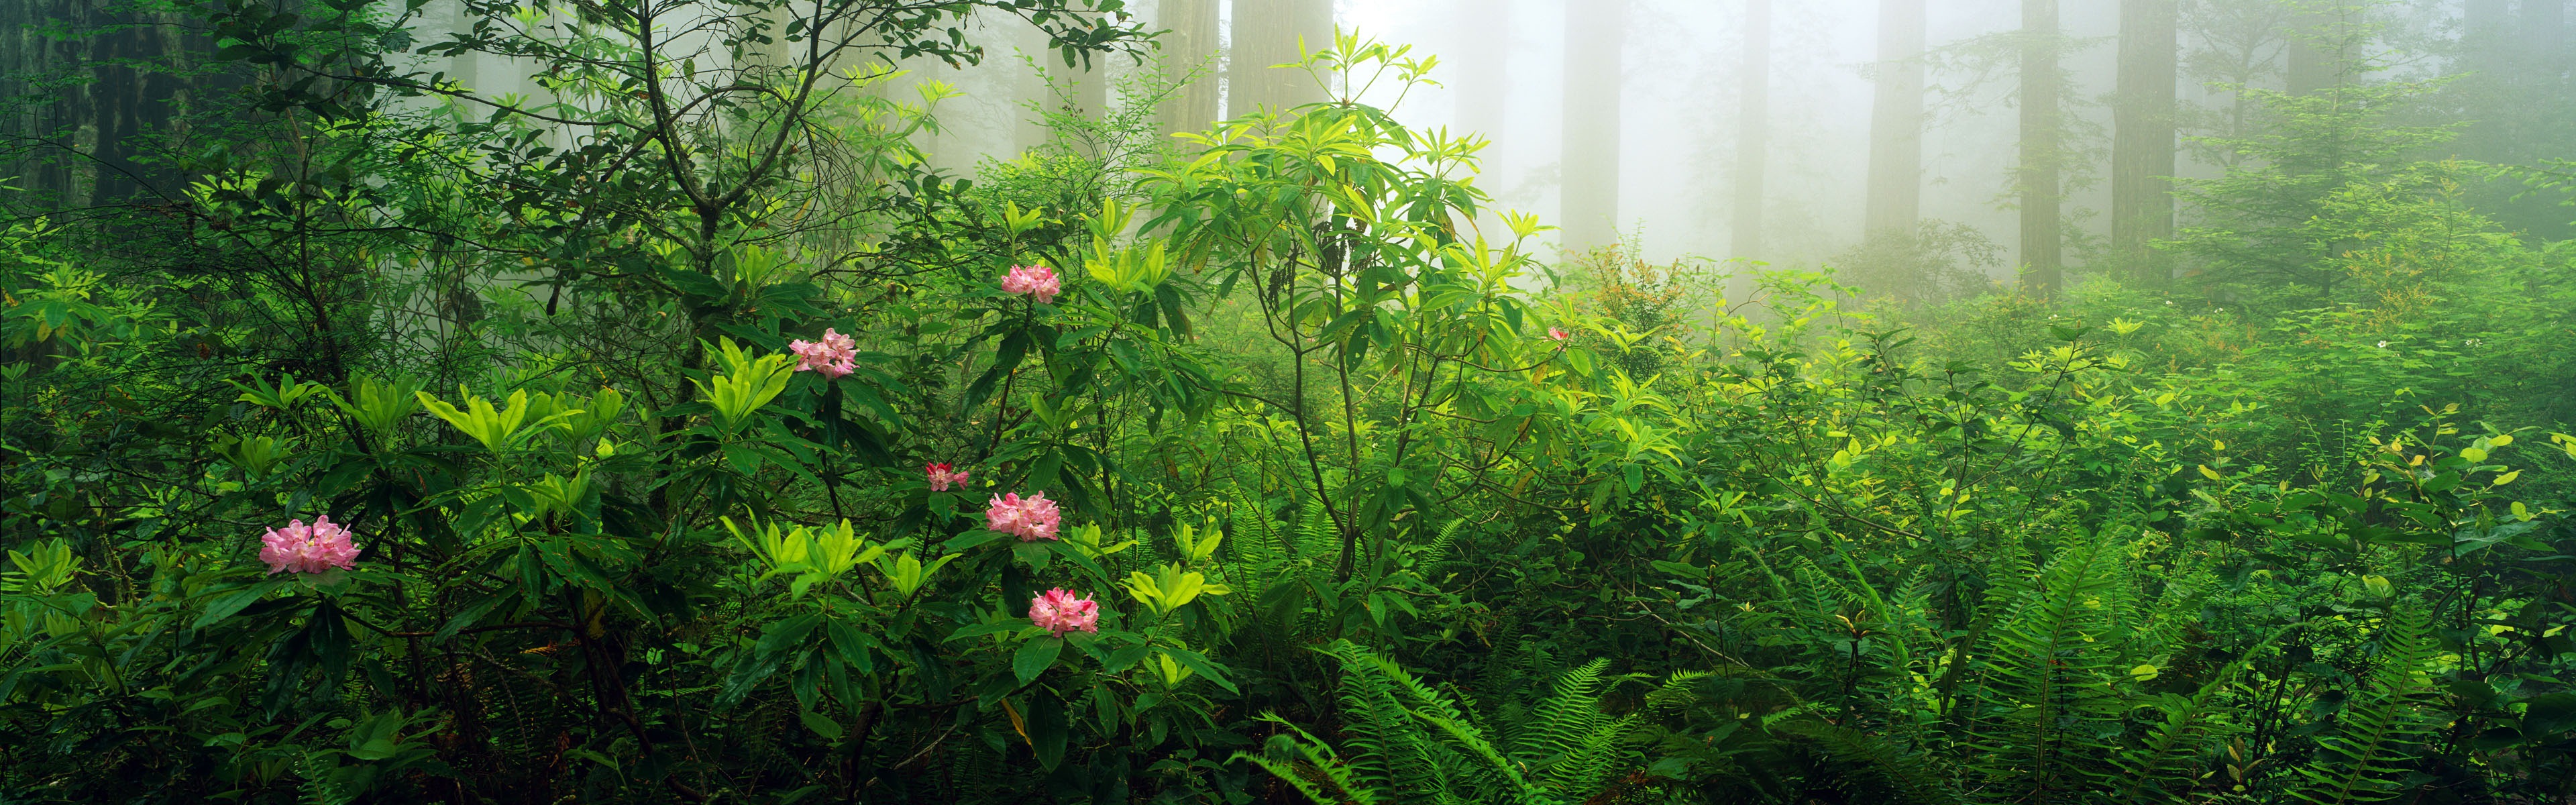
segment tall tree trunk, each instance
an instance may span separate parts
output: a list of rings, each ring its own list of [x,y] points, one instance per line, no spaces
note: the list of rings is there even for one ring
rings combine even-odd
[[[1470,132],[1490,138],[1501,134],[1507,107],[1507,72],[1511,46],[1511,4],[1488,0],[1455,0],[1456,36],[1453,49],[1458,55],[1458,65],[1449,84],[1455,92],[1454,126],[1461,133]]]
[[[2060,155],[2060,100],[2062,92],[2057,53],[2059,34],[2057,0],[2023,0],[2023,37],[2019,54],[2020,106],[2019,182],[2021,191],[2020,240],[2025,290],[2044,298],[2054,298],[2062,284]]]
[[[181,115],[210,96],[240,85],[238,77],[190,75],[196,61],[213,47],[185,13],[152,10],[152,6],[96,0],[9,0],[0,3],[0,29],[18,32],[0,37],[0,96],[11,99],[0,130],[31,149],[0,152],[0,176],[17,177],[15,184],[65,209],[171,199],[184,189],[184,180],[150,158],[154,150],[192,148],[178,139],[188,119]],[[81,34],[65,38],[40,34],[49,27]]]
[[[1069,113],[1085,117],[1096,117],[1106,113],[1108,90],[1105,56],[1094,54],[1086,65],[1079,57],[1074,65],[1066,65],[1060,51],[1052,48],[1047,37],[1033,26],[1023,26],[1018,35],[1018,46],[1033,61],[1033,68],[1023,66],[1018,83],[1018,94],[1023,107],[1017,129],[1017,144],[1021,151],[1045,144],[1053,138],[1053,131],[1047,126],[1046,115]],[[907,65],[910,69],[921,70],[923,66]],[[1033,103],[1036,110],[1024,108]]]
[[[1746,0],[1742,62],[1739,72],[1738,136],[1730,253],[1737,258],[1757,259],[1762,256],[1764,177],[1767,161],[1769,67],[1771,38],[1771,0]]]
[[[2115,100],[2112,187],[2112,247],[2120,268],[2142,284],[2161,284],[2171,271],[2151,243],[2172,237],[2174,207],[2169,181],[2176,168],[2176,94],[2179,6],[2178,0],[2122,0],[2118,47],[2117,96]]]
[[[2521,50],[2530,58],[2533,75],[2541,80],[2542,85],[2554,90],[2561,72],[2566,69],[2565,60],[2569,46],[2566,28],[2567,0],[2523,0],[2518,28],[2527,42]]]
[[[2289,93],[2300,95],[2310,94],[2335,84],[2338,68],[2329,38],[2329,15],[2302,4],[2289,16],[2290,26],[2284,47],[2285,55],[2284,84]]]
[[[1926,13],[1925,0],[1881,0],[1868,184],[1863,233],[1912,232],[1919,217],[1921,189],[1921,140],[1923,124],[1925,70],[1921,58],[1925,44]]]
[[[1306,52],[1328,49],[1334,32],[1332,0],[1234,0],[1231,23],[1231,39],[1227,67],[1227,114],[1238,117],[1264,107],[1279,111],[1328,99],[1328,95],[1309,73],[1295,69],[1273,69],[1274,65],[1299,61],[1301,41]]]
[[[1158,115],[1163,133],[1201,130],[1220,118],[1220,87],[1217,73],[1219,0],[1157,0],[1157,24],[1168,32],[1160,38],[1163,68],[1168,79],[1176,83],[1183,82],[1164,103]],[[1197,80],[1190,80],[1194,71],[1198,74]]]
[[[1620,160],[1621,58],[1627,0],[1569,0],[1566,4],[1564,84],[1561,155],[1562,176],[1561,207],[1564,249],[1574,251],[1616,243]]]
[[[2509,40],[2506,0],[2464,0],[2462,8],[2462,40],[2463,58],[2458,66],[2465,69],[2489,74],[2488,79],[2502,79],[2501,75],[2494,75],[2504,64],[2505,46]]]

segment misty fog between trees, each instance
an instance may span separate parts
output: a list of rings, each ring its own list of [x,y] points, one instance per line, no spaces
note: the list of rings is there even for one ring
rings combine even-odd
[[[0,803],[1315,803],[1319,805],[2576,803],[2576,29],[2567,0],[17,0],[1,4],[0,288]]]

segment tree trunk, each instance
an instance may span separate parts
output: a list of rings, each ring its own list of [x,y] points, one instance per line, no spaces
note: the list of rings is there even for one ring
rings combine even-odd
[[[1157,24],[1170,32],[1161,36],[1163,68],[1168,79],[1179,85],[1158,112],[1163,133],[1201,130],[1221,117],[1218,67],[1218,0],[1157,0]],[[1199,74],[1197,80],[1190,80],[1194,70]]]
[[[1483,0],[1456,0],[1457,40],[1452,47],[1458,55],[1458,65],[1448,83],[1455,91],[1455,115],[1453,124],[1462,134],[1470,132],[1490,138],[1501,134],[1507,109],[1508,69],[1512,33],[1509,4]]]
[[[2162,284],[2171,270],[2151,244],[2172,237],[2174,207],[2169,180],[2176,168],[2175,122],[2179,4],[2176,0],[2122,0],[2120,19],[2117,86],[2114,115],[2111,240],[2117,266],[2140,284]]]
[[[2462,8],[2462,40],[2463,58],[2458,66],[2465,69],[2489,74],[2489,80],[2500,80],[2504,76],[2496,75],[2504,66],[2505,45],[2508,41],[2507,0],[2464,0]]]
[[[2062,92],[2057,53],[2059,35],[2057,0],[2023,0],[2023,38],[2019,55],[2020,101],[2020,238],[2025,290],[2043,298],[2054,298],[2061,285],[2060,99]]]
[[[0,130],[24,139],[0,155],[0,176],[17,176],[17,185],[63,209],[171,199],[184,189],[181,178],[151,161],[150,152],[167,148],[190,150],[184,143],[164,141],[182,136],[186,118],[180,116],[208,95],[238,86],[238,80],[227,76],[190,77],[197,56],[213,48],[182,13],[141,10],[106,0],[13,0],[0,3],[0,29],[18,32],[0,37],[0,96],[13,99],[0,123]],[[49,26],[81,34],[66,38],[39,34]]]
[[[1921,57],[1925,46],[1926,0],[1882,0],[1880,4],[1879,33],[1864,233],[1912,232],[1919,217],[1921,189],[1921,139],[1923,126],[1925,69]]]
[[[2543,86],[2555,90],[2560,73],[2566,68],[2565,59],[2569,45],[2566,29],[2566,0],[2523,0],[2519,24],[2520,32],[2527,41],[2522,50],[2530,60],[2532,74],[2541,80]]]
[[[2330,22],[2326,15],[2303,6],[2290,16],[2290,29],[2286,37],[2284,83],[2288,92],[2298,95],[2310,94],[2334,84],[2339,67],[2335,62],[2329,30]]]
[[[1564,249],[1571,252],[1617,242],[1617,206],[1620,168],[1621,58],[1627,0],[1570,0],[1566,4],[1564,83],[1561,154],[1562,180],[1560,199]]]
[[[1764,177],[1767,161],[1769,67],[1771,36],[1771,0],[1746,0],[1741,68],[1739,72],[1738,134],[1731,245],[1732,256],[1756,260],[1762,254]]]
[[[1333,5],[1330,0],[1233,0],[1230,51],[1227,62],[1227,115],[1239,117],[1261,108],[1283,111],[1297,106],[1326,100],[1330,97],[1309,73],[1298,69],[1272,69],[1277,65],[1301,60],[1300,44],[1308,52],[1328,49],[1334,32]]]

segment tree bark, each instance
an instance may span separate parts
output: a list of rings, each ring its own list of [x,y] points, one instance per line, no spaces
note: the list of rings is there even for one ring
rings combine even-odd
[[[1769,69],[1771,37],[1771,0],[1746,0],[1742,60],[1739,72],[1738,133],[1731,244],[1729,249],[1734,257],[1754,259],[1762,256],[1764,181],[1767,162]]]
[[[1507,108],[1508,69],[1512,32],[1509,3],[1497,3],[1492,0],[1455,0],[1458,67],[1449,83],[1455,90],[1455,112],[1453,124],[1461,133],[1470,132],[1490,138],[1502,132]]]
[[[1919,217],[1921,189],[1921,139],[1923,126],[1925,69],[1921,57],[1925,46],[1926,0],[1881,0],[1868,183],[1863,232],[1871,235],[1890,231],[1911,233]]]
[[[2060,100],[2062,92],[2057,53],[2059,34],[2057,0],[2023,0],[2023,39],[2019,54],[2020,104],[2020,240],[2025,290],[2043,298],[2054,298],[2062,283],[2060,155]]]
[[[1564,83],[1561,154],[1562,180],[1560,200],[1564,248],[1570,252],[1617,242],[1617,203],[1619,186],[1621,121],[1621,56],[1627,0],[1570,0],[1566,4]]]
[[[2176,95],[2179,7],[2177,0],[2123,0],[2121,7],[2113,147],[2111,240],[2118,267],[2142,284],[2160,284],[2169,277],[2170,267],[2151,244],[2173,236],[2174,205],[2169,180],[2176,168]]]
[[[18,185],[63,210],[169,198],[182,191],[185,180],[150,160],[151,151],[187,146],[164,140],[184,136],[185,114],[212,93],[239,86],[238,79],[228,75],[190,77],[197,56],[213,48],[182,13],[144,11],[106,0],[16,0],[0,3],[0,30],[16,31],[0,38],[0,129],[35,146],[24,151],[0,152],[0,176],[18,176]],[[56,38],[38,32],[56,26],[81,35]]]
[[[2518,28],[2527,41],[2522,49],[2529,57],[2533,66],[2532,73],[2541,80],[2544,86],[2555,89],[2559,78],[2566,65],[2569,43],[2566,28],[2566,0],[2523,0]]]
[[[2285,55],[2284,83],[2287,91],[2296,95],[2310,94],[2336,83],[2337,66],[2328,40],[2330,21],[2326,15],[2302,6],[2298,11],[2290,16],[2290,26],[2284,47]]]
[[[1308,52],[1328,49],[1334,34],[1333,5],[1330,0],[1234,0],[1229,54],[1227,60],[1226,115],[1239,117],[1261,108],[1283,111],[1297,106],[1326,100],[1330,97],[1309,73],[1296,69],[1272,69],[1277,65],[1301,60],[1300,44]]]
[[[1159,111],[1162,132],[1200,131],[1220,118],[1220,79],[1218,75],[1218,0],[1157,0],[1157,24],[1170,32],[1161,37],[1163,65],[1166,77],[1178,85]],[[1194,70],[1200,74],[1196,80],[1190,80]]]

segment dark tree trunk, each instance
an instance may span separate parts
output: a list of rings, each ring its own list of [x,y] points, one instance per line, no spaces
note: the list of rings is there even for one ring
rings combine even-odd
[[[1744,44],[1739,79],[1738,135],[1731,246],[1732,256],[1758,260],[1762,255],[1764,181],[1767,157],[1771,0],[1746,0]]]
[[[1617,204],[1620,181],[1621,52],[1624,35],[1626,0],[1571,0],[1566,5],[1564,82],[1561,155],[1562,176],[1561,207],[1564,247],[1571,252],[1617,242]]]
[[[2527,44],[2521,50],[2528,55],[2532,66],[2531,72],[2542,80],[2543,85],[2554,89],[2561,74],[2567,67],[2566,60],[2569,44],[2566,28],[2566,0],[2523,0],[2518,27]]]
[[[1924,49],[1926,19],[1925,0],[1881,0],[1868,184],[1864,221],[1864,233],[1911,232],[1919,216],[1921,189],[1921,140],[1923,124],[1925,70],[1921,57]]]
[[[1307,52],[1329,49],[1334,32],[1333,3],[1329,0],[1233,0],[1230,51],[1227,63],[1227,115],[1239,117],[1264,107],[1278,111],[1328,99],[1328,95],[1308,72],[1294,69],[1272,69],[1274,65],[1299,61],[1301,40]]]
[[[2327,16],[2312,9],[2303,8],[2290,16],[2290,27],[2284,47],[2285,57],[2284,83],[2288,92],[2300,95],[2310,94],[2335,84],[2337,67],[2329,30],[2331,23]]]
[[[2023,38],[2019,55],[2020,101],[2020,238],[2025,290],[2044,298],[2054,298],[2062,283],[2060,152],[2060,102],[2062,91],[2057,56],[2059,33],[2057,0],[2023,0]]]
[[[45,206],[73,208],[173,199],[184,181],[156,156],[178,149],[194,112],[232,81],[186,77],[198,55],[213,49],[181,13],[141,13],[109,0],[12,0],[0,3],[0,48],[0,104],[0,128],[11,140],[0,148],[0,176],[13,176]],[[81,35],[56,38],[37,33],[55,26]]]
[[[2114,256],[2122,270],[2140,283],[2159,284],[2169,277],[2169,268],[2152,243],[2172,237],[2174,206],[2169,180],[2176,166],[2175,123],[2179,3],[2175,0],[2123,0],[2120,19],[2117,87],[2114,114],[2111,236]]]
[[[1160,38],[1165,73],[1172,82],[1187,81],[1195,70],[1199,73],[1198,79],[1178,88],[1164,103],[1159,115],[1164,133],[1199,131],[1220,118],[1220,79],[1215,69],[1218,50],[1218,0],[1157,0],[1158,26],[1169,31]]]

